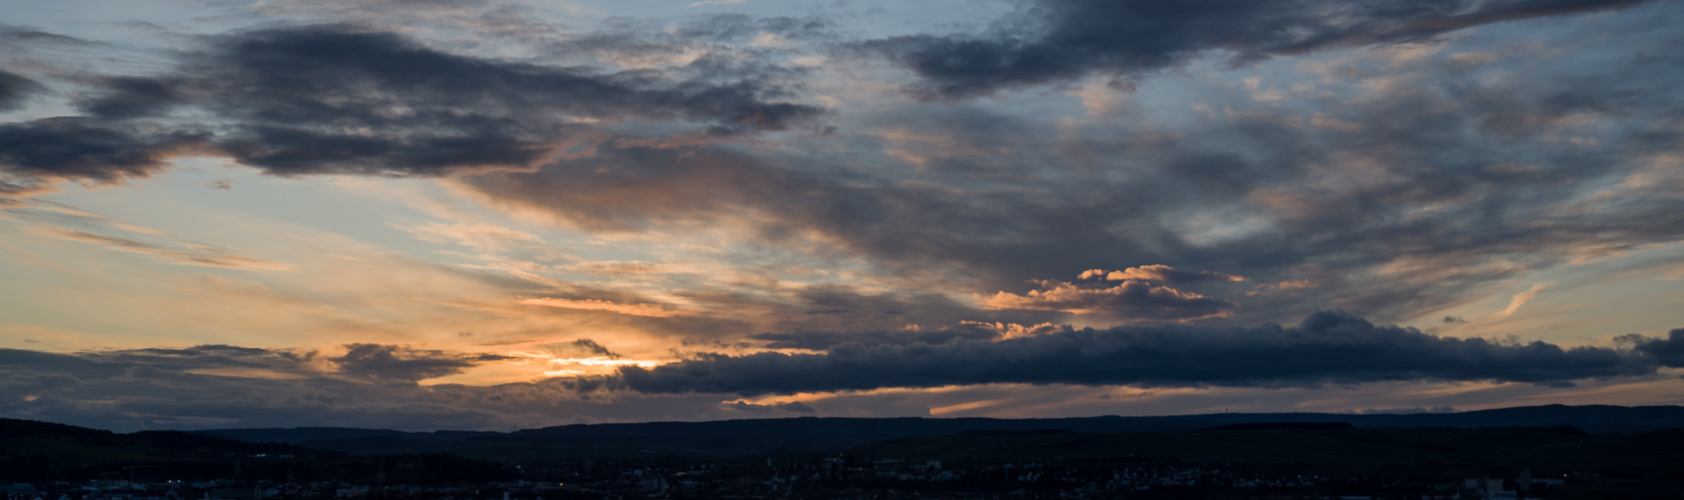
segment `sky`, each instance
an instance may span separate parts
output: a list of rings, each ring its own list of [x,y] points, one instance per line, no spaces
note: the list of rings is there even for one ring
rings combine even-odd
[[[118,430],[320,426],[507,430],[578,423],[794,417],[1041,417],[1259,412],[1436,412],[1547,404],[1684,405],[1684,66],[1684,3],[1631,0],[1150,1],[1146,0],[362,0],[0,0],[0,415]]]

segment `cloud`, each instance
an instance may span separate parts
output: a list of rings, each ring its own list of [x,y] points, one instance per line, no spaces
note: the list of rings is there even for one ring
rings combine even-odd
[[[1020,295],[1002,291],[983,299],[982,304],[989,309],[1024,309],[1060,311],[1075,314],[1095,314],[1112,316],[1129,321],[1183,321],[1227,315],[1238,306],[1231,302],[1173,288],[1133,279],[1123,272],[1114,272],[1109,275],[1129,280],[1110,287],[1053,280],[1042,280],[1035,282],[1042,288]],[[1091,277],[1094,271],[1086,271],[1080,276]]]
[[[1431,413],[1454,413],[1458,411],[1455,407],[1447,406],[1439,406],[1430,408],[1422,407],[1394,408],[1366,408],[1353,411],[1352,413],[1368,415],[1401,415]]]
[[[1148,265],[1128,268],[1118,271],[1106,271],[1102,269],[1092,269],[1082,272],[1077,278],[1081,280],[1100,279],[1111,281],[1125,281],[1129,280],[1150,281],[1173,283],[1189,283],[1214,280],[1235,282],[1244,281],[1243,277],[1235,275],[1210,271],[1201,271],[1193,272],[1178,270],[1168,265]]]
[[[311,372],[314,368],[310,364],[319,354],[314,351],[274,350],[217,344],[208,344],[182,348],[149,348],[81,353],[78,357],[96,362],[123,366],[125,371],[140,366],[153,370],[189,372],[235,368],[247,369],[246,374],[260,376],[295,376]]]
[[[93,78],[93,90],[75,101],[85,115],[0,125],[0,167],[19,177],[107,181],[149,175],[165,167],[168,157],[190,154],[222,155],[273,174],[440,175],[457,170],[495,168],[528,169],[549,160],[570,145],[599,134],[601,128],[628,121],[667,122],[706,135],[719,136],[788,129],[820,116],[820,108],[778,100],[789,94],[777,82],[746,67],[699,69],[695,78],[680,78],[659,70],[606,71],[500,60],[444,52],[397,34],[344,25],[317,25],[249,31],[210,37],[168,74]],[[13,78],[6,88],[23,88]]]
[[[1653,182],[1614,207],[1588,195],[1646,167],[1653,157],[1677,149],[1676,102],[1662,97],[1678,78],[1675,66],[1612,58],[1597,75],[1554,69],[1571,67],[1551,53],[1521,53],[1499,65],[1516,76],[1495,80],[1430,55],[1403,64],[1359,55],[1295,62],[1327,71],[1291,75],[1306,89],[1278,107],[1236,103],[1204,120],[1151,109],[1132,110],[1113,121],[1064,124],[1057,98],[1025,94],[1014,98],[1047,113],[1027,113],[981,101],[959,105],[905,103],[849,106],[842,132],[758,145],[640,140],[622,136],[594,143],[589,155],[524,171],[477,172],[452,179],[453,185],[485,204],[519,215],[590,231],[692,235],[699,228],[729,228],[735,238],[725,251],[756,255],[769,247],[831,263],[857,258],[876,278],[910,288],[939,285],[966,292],[1023,296],[1025,279],[1075,275],[1105,262],[1157,262],[1177,271],[1211,269],[1261,285],[1252,290],[1226,290],[1230,282],[1208,274],[1197,289],[1171,280],[1196,278],[1146,266],[1116,272],[1152,274],[1152,284],[1244,304],[1227,316],[1235,322],[1292,321],[1319,308],[1334,307],[1389,321],[1433,313],[1503,281],[1593,252],[1617,252],[1682,236],[1677,189]],[[1165,73],[1157,77],[1217,104],[1230,97],[1250,102],[1246,89],[1211,90],[1205,77]],[[1664,53],[1671,36],[1640,30],[1606,45],[1627,53]],[[1318,127],[1306,120],[1316,115],[1365,125],[1361,131]],[[1621,31],[1620,16],[1602,16],[1587,32]],[[893,153],[915,149],[925,160],[908,169]],[[1596,146],[1564,140],[1580,131],[1598,136]],[[1071,295],[1100,296],[1073,286]],[[861,331],[882,327],[828,328]]]
[[[20,107],[29,94],[42,89],[41,85],[33,80],[18,74],[0,69],[0,111],[6,111]]]
[[[605,357],[612,359],[619,359],[623,356],[612,351],[591,339],[577,339],[569,344],[590,354]]]
[[[126,177],[146,177],[166,168],[168,158],[205,150],[209,141],[209,134],[135,123],[117,124],[88,118],[62,117],[0,124],[0,171],[17,177],[113,182]]]
[[[961,327],[927,331],[918,330],[842,332],[834,331],[804,331],[754,334],[747,336],[749,340],[764,342],[763,346],[772,349],[798,349],[820,351],[844,344],[853,344],[865,346],[902,345],[916,344],[937,345],[962,340],[990,340],[1000,337],[998,332],[970,325]]]
[[[748,0],[706,0],[704,1],[696,2],[689,4],[689,7],[694,7],[712,5],[731,5],[744,3]]]
[[[726,393],[750,395],[1005,383],[1100,385],[1127,385],[1141,387],[1298,387],[1388,381],[1495,381],[1564,384],[1578,379],[1648,375],[1671,361],[1672,344],[1684,337],[1682,330],[1667,340],[1636,338],[1637,350],[1584,347],[1565,348],[1542,342],[1508,345],[1481,340],[1436,337],[1411,328],[1378,326],[1354,316],[1325,312],[1312,315],[1295,327],[1213,327],[1178,325],[1128,326],[1102,330],[1085,329],[997,341],[963,340],[941,345],[840,345],[818,354],[755,353],[737,356],[709,355],[651,368],[620,368],[619,379],[631,390],[654,393]]]
[[[341,426],[416,430],[500,429],[585,422],[716,419],[801,414],[868,416],[928,415],[929,405],[958,405],[979,401],[1088,405],[1071,397],[1096,394],[1082,386],[1246,386],[1246,400],[1308,399],[1326,404],[1327,392],[1278,387],[1360,383],[1372,380],[1507,380],[1551,384],[1586,378],[1653,374],[1656,366],[1684,367],[1684,328],[1662,339],[1630,334],[1618,340],[1626,348],[1562,348],[1545,343],[1505,344],[1431,337],[1410,329],[1372,325],[1359,319],[1330,313],[1312,317],[1297,327],[1220,328],[1179,325],[1058,331],[1010,340],[963,340],[941,344],[878,345],[843,344],[812,355],[703,356],[681,363],[646,369],[625,368],[619,377],[554,378],[489,386],[413,383],[416,379],[485,365],[523,362],[492,355],[376,344],[348,345],[327,352],[311,349],[271,349],[218,345],[56,353],[0,348],[0,416],[54,421],[128,431],[164,428]],[[1155,413],[1195,412],[1221,405],[1222,391],[1169,391],[1137,401]],[[691,391],[751,394],[820,391],[797,402],[754,403]],[[1419,385],[1382,384],[1349,390],[1345,395],[1365,395],[1355,408],[1373,407],[1375,390],[1417,393]],[[943,391],[894,390],[825,394],[821,391],[882,387],[928,387],[971,384]],[[1483,392],[1471,392],[1459,398],[1422,400],[1432,404],[1484,404]],[[1084,412],[1116,411],[1115,401],[1082,407]],[[1535,395],[1543,388],[1519,389]]]
[[[444,176],[448,186],[529,221],[554,222],[638,247],[621,262],[535,268],[528,284],[487,280],[477,315],[516,314],[542,319],[479,332],[475,340],[534,339],[540,327],[569,339],[598,329],[635,331],[637,342],[588,333],[637,357],[672,336],[703,345],[819,351],[940,346],[1075,334],[1050,327],[1019,335],[1003,325],[1036,325],[1075,313],[1115,316],[1129,322],[1202,320],[1211,328],[1298,319],[1318,308],[1342,308],[1381,322],[1437,316],[1492,286],[1573,259],[1677,241],[1684,232],[1684,201],[1665,158],[1678,154],[1676,35],[1658,27],[1677,16],[1660,7],[1563,23],[1539,22],[1464,38],[1387,38],[1368,50],[1306,57],[1235,71],[1162,71],[1202,57],[1297,54],[1269,37],[1328,36],[1304,51],[1366,44],[1359,30],[1436,18],[1405,2],[1390,14],[1377,3],[1249,6],[1195,12],[1169,4],[1047,2],[997,24],[1001,33],[1023,33],[1021,47],[1090,47],[1029,60],[990,36],[917,35],[910,39],[969,41],[1012,64],[1049,63],[1049,71],[963,77],[975,84],[944,99],[1100,75],[1163,79],[1111,114],[1072,116],[1068,94],[1022,92],[1001,101],[919,103],[881,94],[867,75],[825,66],[806,72],[776,63],[790,53],[730,46],[762,35],[817,44],[836,34],[810,19],[719,16],[679,21],[610,21],[601,32],[547,38],[546,52],[506,39],[475,46],[428,31],[321,25],[254,30],[200,38],[161,73],[51,80],[85,116],[3,124],[4,130],[66,130],[33,143],[4,142],[29,159],[65,152],[69,160],[3,163],[6,174],[100,182],[155,175],[181,154],[227,155],[277,175],[338,174]],[[418,236],[514,254],[539,243],[532,234],[472,223],[412,227]],[[126,251],[189,248],[150,237],[91,230],[58,234]],[[413,287],[392,285],[390,290],[333,293],[334,320],[371,318],[355,309]],[[1165,29],[1162,66],[1119,45],[1133,30]],[[1505,51],[1489,45],[1559,35],[1593,43]],[[1544,13],[1538,2],[1488,2],[1443,15],[1454,17],[1512,8]],[[1025,286],[1027,278],[1066,277],[1116,263],[1164,263]],[[566,282],[594,269],[621,290],[586,290]],[[1444,55],[1474,51],[1507,54],[1477,67]],[[1118,32],[1084,41],[1069,33],[1109,29],[1080,24],[1083,12]],[[1159,24],[1115,24],[1108,16],[1130,9]],[[1275,33],[1237,24],[1247,16],[1263,16],[1259,27],[1308,25]],[[451,309],[446,335],[475,326]],[[810,134],[800,133],[820,115],[839,127]],[[543,308],[517,305],[516,295],[556,301]],[[1253,91],[1284,91],[1282,100],[1254,102]],[[427,299],[443,303],[462,291],[441,289]],[[1210,41],[1237,33],[1233,47]],[[924,77],[939,95],[942,78]]]
[[[1262,283],[1255,286],[1251,290],[1246,292],[1246,295],[1253,296],[1265,292],[1272,292],[1296,290],[1302,290],[1319,287],[1319,284],[1310,280],[1293,280],[1274,283]]]
[[[720,407],[720,397],[646,396],[633,393],[605,393],[602,380],[555,378],[482,387],[450,384],[415,384],[416,379],[489,364],[522,362],[484,354],[422,349],[393,345],[351,344],[343,355],[308,349],[269,349],[222,345],[54,353],[0,348],[0,416],[58,422],[123,431],[233,427],[331,426],[415,430],[462,429],[511,430],[533,426],[596,422],[742,418],[740,414]],[[803,413],[803,404],[774,404],[779,412]]]
[[[1496,318],[1506,318],[1513,315],[1518,309],[1531,300],[1544,290],[1554,285],[1554,283],[1537,283],[1527,290],[1513,295],[1509,304],[1504,310],[1499,312],[1492,317]]]
[[[490,224],[478,223],[454,223],[433,222],[425,224],[397,227],[420,239],[433,242],[451,242],[461,245],[478,249],[495,250],[518,244],[543,244],[544,240],[539,236],[526,232]]]
[[[288,270],[289,265],[246,256],[235,250],[182,238],[151,228],[122,222],[98,213],[85,211],[65,204],[39,199],[20,199],[9,203],[0,203],[0,214],[36,223],[27,230],[50,238],[101,245],[117,251],[147,255],[171,264],[250,270]]]
[[[1636,351],[1644,353],[1650,356],[1662,365],[1672,367],[1684,367],[1684,329],[1674,329],[1669,332],[1666,338],[1651,338],[1636,334],[1630,334],[1617,337],[1616,341],[1622,343],[1629,343]]]
[[[9,417],[47,420],[129,430],[203,427],[238,422],[277,426],[308,422],[390,427],[404,427],[417,424],[444,427],[479,427],[499,421],[494,412],[451,407],[414,384],[374,384],[353,378],[371,373],[340,374],[314,351],[273,350],[216,345],[181,348],[160,348],[59,354],[0,349],[0,413]],[[408,376],[418,371],[401,369],[381,373]],[[369,367],[352,361],[352,370]],[[420,370],[438,372],[439,367]]]
[[[580,310],[603,311],[627,315],[661,318],[680,316],[680,312],[668,309],[658,304],[623,304],[610,301],[594,299],[571,299],[539,297],[519,299],[518,303],[526,305],[533,305]]]
[[[721,403],[721,408],[734,411],[764,414],[771,414],[778,411],[782,411],[806,414],[817,413],[816,409],[809,405],[798,401],[774,404],[758,404],[739,400],[732,403]]]
[[[468,354],[431,350],[422,350],[401,346],[360,343],[344,345],[347,351],[344,355],[327,359],[338,366],[338,373],[383,382],[409,383],[459,373],[480,363],[513,359],[506,356],[491,354]]]
[[[238,255],[228,249],[185,241],[176,242],[181,246],[175,248],[114,236],[104,235],[88,231],[57,227],[44,227],[40,230],[53,238],[105,245],[120,251],[149,255],[174,264],[248,270],[286,270],[290,268],[286,265]]]
[[[1322,50],[1414,41],[1479,25],[1520,19],[1573,14],[1638,5],[1640,0],[1371,1],[1355,2],[1321,0],[1284,3],[1201,1],[1164,3],[1150,0],[1040,0],[995,23],[995,32],[983,34],[907,35],[863,42],[857,48],[882,56],[914,72],[921,79],[914,91],[931,100],[963,99],[1005,90],[1073,80],[1100,72],[1122,82],[1214,53],[1226,55],[1232,65],[1244,64],[1282,55],[1299,55]]]
[[[233,374],[237,378],[316,380],[372,381],[384,384],[408,383],[454,374],[481,364],[512,359],[507,356],[418,349],[399,345],[353,343],[341,346],[346,352],[339,356],[328,356],[317,350],[266,349],[224,345],[201,345],[183,348],[151,348],[81,352],[73,355],[38,353],[30,351],[10,350],[0,357],[0,364],[15,367],[39,366],[45,363],[67,363],[66,367],[100,368],[106,373],[128,373],[140,368],[154,374],[172,373],[179,377],[190,377],[208,374]]]

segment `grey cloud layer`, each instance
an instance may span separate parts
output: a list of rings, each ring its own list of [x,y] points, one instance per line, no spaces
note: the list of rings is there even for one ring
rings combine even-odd
[[[942,344],[840,344],[817,354],[758,353],[738,356],[710,355],[653,368],[625,367],[618,374],[627,389],[655,393],[731,393],[749,395],[1004,383],[1193,387],[1208,386],[1309,386],[1404,380],[1495,381],[1565,384],[1577,379],[1650,375],[1661,367],[1684,367],[1674,351],[1684,339],[1684,330],[1674,330],[1668,340],[1637,338],[1635,350],[1583,347],[1566,348],[1542,342],[1503,344],[1483,340],[1435,337],[1410,328],[1383,326],[1340,313],[1317,313],[1295,327],[1264,326],[1248,328],[1163,325],[1074,330],[997,341],[961,339]]]
[[[1496,22],[1632,6],[1643,0],[1367,0],[1363,1],[1305,0],[1278,2],[1219,0],[1164,2],[1149,0],[1036,0],[1015,17],[998,22],[999,32],[986,35],[913,35],[863,42],[861,49],[882,54],[921,77],[920,94],[933,99],[965,98],[1007,89],[1067,81],[1098,72],[1123,80],[1180,64],[1215,51],[1225,52],[1235,64],[1326,49],[1412,41],[1451,31]]]
[[[36,90],[40,87],[37,82],[17,74],[0,69],[0,111],[5,111],[20,106],[29,93]]]
[[[1087,133],[1052,126],[1053,117],[1005,113],[978,104],[917,106],[852,117],[861,129],[937,137],[957,144],[915,170],[882,153],[893,145],[865,134],[804,138],[813,151],[843,151],[837,154],[752,151],[718,144],[659,147],[622,140],[599,144],[593,157],[517,173],[491,173],[462,179],[494,205],[544,212],[583,227],[619,229],[719,220],[746,214],[768,243],[785,244],[816,232],[841,255],[864,255],[895,273],[947,272],[978,282],[976,293],[1027,292],[1026,280],[1067,277],[1098,266],[1117,268],[1154,263],[1247,276],[1245,286],[1209,279],[1198,291],[1219,300],[1235,300],[1257,284],[1307,280],[1306,287],[1245,300],[1238,319],[1283,321],[1331,306],[1393,321],[1445,306],[1482,286],[1591,252],[1628,250],[1684,237],[1684,187],[1665,175],[1645,174],[1681,151],[1675,117],[1684,107],[1668,93],[1684,76],[1664,53],[1679,38],[1642,30],[1614,45],[1639,56],[1607,58],[1596,75],[1530,60],[1518,67],[1467,65],[1448,52],[1407,63],[1356,61],[1328,63],[1326,80],[1288,106],[1257,104],[1245,90],[1212,91],[1210,117],[1164,130],[1158,115],[1132,111]],[[1185,232],[1194,217],[1247,223],[1209,242]],[[1618,198],[1597,198],[1599,190],[1630,185]],[[1394,84],[1382,92],[1368,87],[1377,80]],[[1248,311],[1293,317],[1243,317]],[[1654,179],[1626,185],[1626,178]]]
[[[205,147],[208,134],[164,128],[156,124],[136,123],[114,123],[78,117],[61,117],[34,120],[29,122],[0,124],[0,171],[24,177],[54,177],[101,181],[111,181],[126,177],[143,177],[167,168],[167,158],[187,151]]]
[[[1444,306],[1487,283],[1564,261],[1585,250],[1616,251],[1679,239],[1683,225],[1676,183],[1655,182],[1613,204],[1588,195],[1678,151],[1677,101],[1666,97],[1682,78],[1665,50],[1678,41],[1643,29],[1602,42],[1640,57],[1597,56],[1601,70],[1590,74],[1524,50],[1514,58],[1530,65],[1482,67],[1443,54],[1408,63],[1331,63],[1317,91],[1294,95],[1290,106],[1263,105],[1209,91],[1211,119],[1186,123],[1124,109],[1123,120],[1090,129],[1053,127],[1062,117],[992,108],[980,102],[840,112],[825,118],[850,128],[795,138],[779,148],[728,139],[731,132],[789,129],[820,114],[789,84],[803,73],[753,58],[707,55],[681,69],[606,72],[452,54],[396,35],[354,28],[314,26],[222,35],[165,75],[103,78],[79,103],[89,116],[1,124],[0,167],[15,175],[104,180],[155,173],[181,151],[225,154],[278,174],[335,173],[438,175],[486,166],[522,169],[463,175],[458,179],[492,205],[541,213],[590,230],[623,230],[747,220],[764,245],[794,247],[820,258],[859,256],[888,274],[939,278],[981,294],[1030,292],[1029,280],[1074,276],[1083,270],[1155,264],[1252,276],[1259,283],[1307,281],[1318,286],[1237,301],[1246,291],[1225,283],[1202,283],[1195,291],[1211,298],[1194,317],[1237,311],[1235,321],[1286,320],[1329,306],[1392,320]],[[1199,10],[1174,4],[1046,3],[1039,30],[1108,45],[1062,23],[1103,21],[1140,9],[1177,58],[1212,50],[1262,54],[1405,40],[1472,23],[1613,8],[1626,3],[1571,2],[1405,3],[1298,3]],[[719,16],[681,25],[674,34],[656,34],[630,23],[625,32],[579,37],[557,46],[627,55],[695,48],[681,40],[744,40],[752,30],[795,38],[828,36],[819,21]],[[1257,219],[1216,241],[1200,241],[1184,231],[1192,219]],[[1207,40],[1202,26],[1232,27],[1244,43],[1231,47]],[[1112,63],[1098,44],[1072,68]],[[1394,80],[1394,88],[1353,97],[1351,87]],[[897,146],[895,133],[940,141]],[[911,169],[896,148],[929,157]],[[1248,18],[1262,26],[1308,26],[1301,31],[1243,27]],[[1047,80],[1080,76],[1082,71],[1042,73]],[[1290,317],[1245,317],[1273,310]],[[1584,130],[1587,142],[1564,139]],[[1392,33],[1370,41],[1360,33]]]
[[[434,350],[422,350],[390,345],[358,343],[346,345],[347,351],[343,356],[328,358],[338,366],[338,373],[358,377],[382,381],[409,382],[460,373],[465,369],[487,362],[512,359],[506,356],[487,354],[457,354]]]
[[[638,120],[692,124],[708,135],[785,129],[819,115],[819,108],[776,100],[787,93],[765,75],[742,72],[726,75],[704,67],[687,79],[656,70],[609,72],[462,56],[439,51],[398,35],[343,26],[312,26],[256,31],[214,37],[169,75],[103,78],[96,83],[100,90],[77,102],[86,116],[7,124],[0,142],[0,167],[16,175],[104,180],[145,175],[157,170],[169,150],[189,145],[279,174],[337,173],[434,175],[466,167],[528,167],[597,128],[586,123]],[[166,122],[176,130],[159,132]],[[719,63],[705,58],[697,66]]]
[[[0,348],[0,415],[130,431],[162,428],[340,426],[426,430],[449,429],[511,429],[539,422],[548,425],[609,420],[665,420],[726,417],[730,411],[718,408],[718,397],[644,398],[636,394],[602,395],[589,400],[579,396],[601,386],[600,382],[557,379],[483,387],[444,384],[425,386],[414,383],[417,379],[450,374],[469,367],[500,360],[499,356],[419,349],[393,345],[351,344],[344,356],[327,356],[315,350],[262,349],[222,345],[101,351],[62,354]]]

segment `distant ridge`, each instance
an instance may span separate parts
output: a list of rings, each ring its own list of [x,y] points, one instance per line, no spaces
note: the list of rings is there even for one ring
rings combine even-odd
[[[318,427],[286,429],[225,429],[198,431],[203,434],[244,441],[287,443],[313,448],[365,454],[454,453],[472,457],[548,456],[655,453],[711,453],[839,450],[895,438],[970,433],[1037,433],[1051,429],[1076,433],[1112,433],[1206,429],[1225,425],[1314,424],[1346,425],[1358,428],[1547,428],[1570,427],[1596,434],[1629,433],[1684,427],[1684,406],[1582,406],[1548,405],[1448,413],[1388,414],[1282,413],[1233,413],[1173,416],[1055,418],[1045,419],[941,418],[799,418],[680,422],[580,424],[504,432],[437,431],[425,432]]]
[[[1342,422],[1268,422],[1266,423],[1246,423],[1226,424],[1208,428],[1207,430],[1334,430],[1357,429],[1353,424]]]

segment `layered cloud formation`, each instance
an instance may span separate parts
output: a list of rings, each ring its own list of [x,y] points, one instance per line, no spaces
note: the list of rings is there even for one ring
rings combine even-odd
[[[1396,381],[1508,381],[1558,387],[1593,379],[1653,376],[1659,369],[1684,367],[1684,328],[1662,337],[1627,336],[1621,348],[1563,347],[1542,342],[1506,343],[1436,337],[1413,329],[1378,325],[1340,313],[1317,313],[1294,327],[1217,328],[1190,326],[1129,326],[1103,330],[1062,328],[1016,339],[971,334],[864,334],[840,344],[803,344],[823,351],[809,354],[769,352],[737,356],[710,354],[651,368],[624,366],[613,375],[482,386],[416,383],[482,365],[517,361],[505,356],[417,349],[399,345],[347,344],[331,352],[263,349],[215,345],[59,354],[0,348],[0,408],[8,415],[136,428],[187,427],[206,425],[367,425],[375,419],[395,428],[505,428],[523,422],[579,422],[577,412],[600,414],[593,419],[722,418],[737,412],[771,415],[811,414],[820,411],[800,401],[750,403],[730,397],[994,384],[1172,387],[1312,387]],[[566,349],[613,355],[588,338]],[[771,336],[769,346],[786,348],[795,336]]]
[[[61,23],[24,8],[0,32],[0,282],[0,342],[7,342],[5,414],[218,426],[281,414],[344,426],[399,415],[414,427],[506,427],[522,421],[706,418],[740,415],[913,415],[1020,407],[1050,414],[1113,412],[1173,399],[1166,392],[1332,391],[1341,386],[1389,387],[1401,407],[1452,404],[1399,387],[1530,387],[1532,397],[1635,404],[1676,402],[1681,323],[1667,304],[1684,276],[1684,134],[1678,2],[1593,0],[1196,2],[1023,0],[944,10],[872,0],[844,5],[699,4],[653,17],[589,0],[570,10],[519,2],[280,1],[158,10],[175,21]],[[170,403],[196,386],[218,396]],[[1639,388],[1587,394],[1612,383]]]

